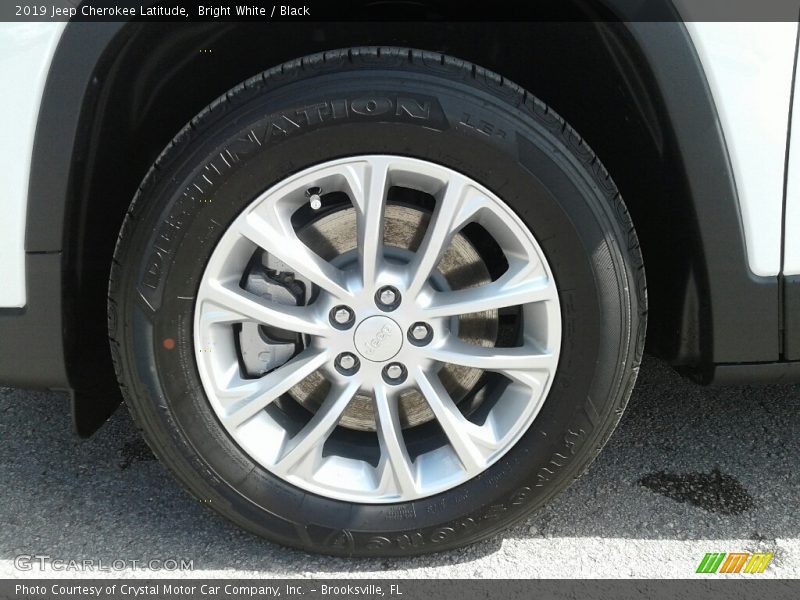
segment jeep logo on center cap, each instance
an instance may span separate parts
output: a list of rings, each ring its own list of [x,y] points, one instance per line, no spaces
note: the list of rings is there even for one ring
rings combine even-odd
[[[376,362],[380,362],[388,360],[395,356],[401,348],[403,343],[403,336],[401,328],[391,318],[379,315],[367,318],[358,325],[354,334],[354,341],[357,351],[364,358]]]

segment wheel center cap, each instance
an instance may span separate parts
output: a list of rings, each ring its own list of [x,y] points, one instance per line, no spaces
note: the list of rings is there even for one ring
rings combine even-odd
[[[358,325],[354,334],[354,345],[361,356],[370,361],[379,362],[389,360],[399,352],[403,343],[403,332],[397,323],[388,317],[378,315],[367,318]]]

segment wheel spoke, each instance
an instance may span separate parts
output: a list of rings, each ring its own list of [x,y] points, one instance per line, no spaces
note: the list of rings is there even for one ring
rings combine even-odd
[[[244,392],[245,397],[233,402],[229,402],[226,412],[222,418],[226,426],[236,429],[319,368],[328,359],[327,352],[306,350],[295,358],[256,381],[245,380],[240,386],[226,389],[224,395],[240,395],[238,391]]]
[[[488,200],[462,177],[454,176],[448,183],[434,211],[422,242],[409,267],[411,278],[406,294],[410,297],[415,298],[445,253],[453,238],[481,209],[487,206]]]
[[[397,401],[388,399],[384,386],[375,386],[375,410],[380,447],[384,461],[384,479],[392,478],[399,494],[404,496],[417,493],[417,486],[412,469],[412,464],[403,438],[399,414],[399,406]]]
[[[550,280],[545,276],[525,279],[521,277],[504,277],[492,283],[477,287],[454,291],[440,292],[434,295],[430,304],[423,312],[426,319],[455,316],[549,300],[556,297],[555,289]]]
[[[351,190],[352,198],[357,214],[357,244],[364,288],[371,289],[374,285],[383,260],[383,247],[384,211],[389,185],[389,159],[375,159],[348,167],[347,176]]]
[[[316,450],[321,454],[322,446],[337,425],[343,412],[357,391],[359,386],[355,380],[343,385],[334,385],[317,411],[308,423],[287,443],[275,465],[274,470],[283,474],[290,472],[294,466],[299,464],[309,453]]]
[[[317,336],[326,336],[329,332],[328,326],[316,319],[313,308],[306,306],[295,306],[269,302],[240,288],[227,285],[217,280],[205,281],[202,291],[204,300],[212,303],[223,310],[206,310],[203,318],[204,324],[225,323],[233,323],[243,321],[251,321],[299,333]]]
[[[259,215],[252,213],[239,225],[239,233],[274,257],[286,264],[290,269],[300,274],[335,297],[343,300],[351,297],[344,284],[344,277],[342,272],[310,250],[303,242],[299,240],[291,229],[280,225],[276,228]],[[277,216],[275,220],[284,220]],[[278,215],[278,211],[274,211],[274,215]]]
[[[538,352],[530,346],[508,348],[482,347],[463,342],[452,335],[443,345],[428,347],[427,352],[428,357],[439,362],[452,364],[506,374],[519,371],[544,371],[549,373],[554,371],[557,365],[557,358],[554,354],[547,352]]]
[[[480,427],[468,421],[459,410],[437,376],[428,376],[419,366],[416,370],[416,378],[420,391],[426,400],[437,421],[444,432],[463,467],[469,473],[481,471],[485,466],[485,457],[480,446],[490,445],[482,434]]]

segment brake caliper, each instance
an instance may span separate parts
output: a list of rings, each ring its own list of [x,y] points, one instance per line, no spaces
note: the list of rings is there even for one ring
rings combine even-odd
[[[303,340],[300,334],[273,327],[250,322],[242,323],[238,336],[244,372],[250,377],[259,377],[283,365],[303,348]],[[295,274],[287,269],[286,264],[265,255],[261,263],[257,263],[248,273],[244,287],[247,291],[272,303],[300,306],[306,302],[306,296],[309,285],[305,282],[296,278]]]

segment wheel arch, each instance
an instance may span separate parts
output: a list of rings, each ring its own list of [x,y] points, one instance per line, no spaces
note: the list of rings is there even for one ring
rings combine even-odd
[[[380,27],[359,23],[312,25],[308,36],[296,36],[296,25],[271,24],[268,31],[247,23],[175,24],[69,23],[61,41],[45,89],[33,156],[26,242],[28,255],[61,252],[61,279],[50,284],[62,323],[66,387],[75,391],[75,417],[79,432],[91,433],[119,403],[106,335],[106,286],[113,247],[122,218],[145,171],[177,131],[208,103],[244,78],[287,60],[322,50],[363,45],[394,45],[437,51],[470,60],[509,77],[551,105],[589,142],[615,179],[629,207],[642,244],[650,291],[649,351],[701,375],[718,362],[770,362],[778,359],[778,279],[754,277],[749,271],[735,185],[719,120],[699,60],[681,22],[621,23],[610,15],[607,23],[572,23],[569,37],[558,23],[514,24],[422,24],[384,23]]]

